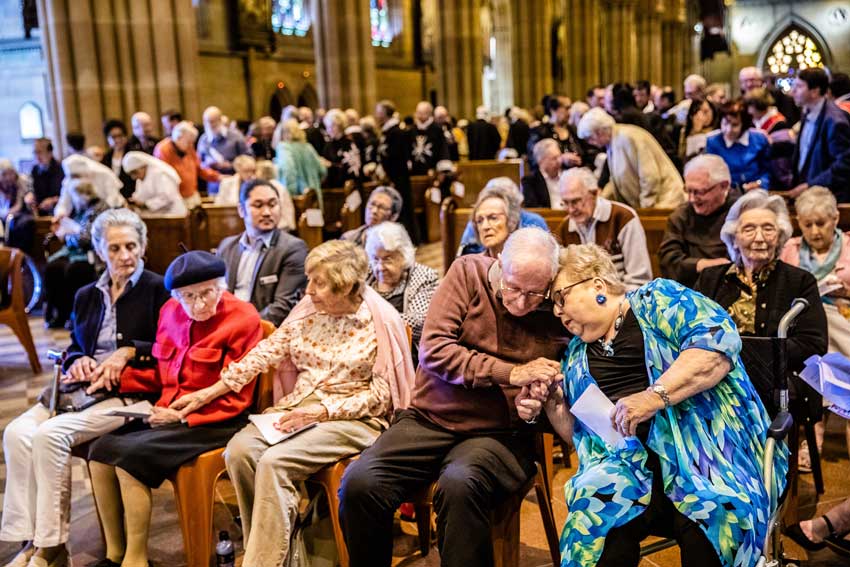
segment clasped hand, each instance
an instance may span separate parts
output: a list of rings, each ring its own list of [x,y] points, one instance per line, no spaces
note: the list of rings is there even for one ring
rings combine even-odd
[[[316,404],[306,407],[287,410],[275,425],[275,428],[286,433],[295,431],[313,423],[327,421],[329,417],[327,410],[322,404]]]

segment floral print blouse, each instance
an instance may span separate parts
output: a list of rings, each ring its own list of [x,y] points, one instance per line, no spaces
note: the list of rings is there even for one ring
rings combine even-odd
[[[355,314],[336,316],[320,313],[294,321],[286,321],[271,335],[262,341],[241,360],[231,364],[222,371],[221,379],[228,387],[237,392],[257,375],[289,358],[298,370],[298,377],[292,392],[282,397],[269,411],[279,411],[295,407],[310,395],[315,395],[326,409],[330,420],[352,420],[368,417],[383,417],[388,413],[391,403],[390,387],[386,377],[372,374],[377,354],[377,344],[374,320],[365,300]]]

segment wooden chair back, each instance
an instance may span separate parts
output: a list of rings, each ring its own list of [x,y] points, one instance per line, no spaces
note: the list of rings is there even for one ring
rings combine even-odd
[[[461,161],[456,164],[459,177],[465,188],[465,194],[460,204],[465,207],[473,205],[481,191],[491,179],[498,177],[508,177],[520,186],[523,175],[523,163],[521,159],[505,160],[504,161],[490,160]]]
[[[9,325],[26,351],[32,371],[36,374],[41,373],[41,366],[29,326],[29,323],[24,296],[22,271],[25,254],[21,250],[0,245],[0,324]]]
[[[254,413],[261,413],[268,408],[273,406],[275,402],[273,389],[277,368],[273,369],[260,375],[257,379],[257,385],[255,390],[254,403]],[[263,331],[263,338],[268,338],[276,329],[275,325],[269,321],[262,320],[261,324]]]
[[[184,251],[180,247],[181,242],[188,250],[194,249],[195,245],[192,238],[191,221],[189,216],[173,215],[165,216],[148,216],[143,218],[148,230],[148,243],[145,256],[145,267],[159,274],[164,274],[171,262]]]
[[[193,244],[196,249],[212,251],[217,248],[224,238],[239,234],[244,231],[244,221],[239,215],[237,205],[229,205],[203,204],[191,211],[193,239]]]

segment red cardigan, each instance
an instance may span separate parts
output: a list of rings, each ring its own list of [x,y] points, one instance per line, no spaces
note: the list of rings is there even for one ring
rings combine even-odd
[[[184,395],[210,386],[218,382],[222,368],[246,355],[262,338],[262,329],[258,312],[250,303],[243,302],[225,290],[214,316],[205,322],[192,321],[175,299],[169,299],[161,309],[156,338],[152,351],[158,362],[156,376],[151,373],[124,371],[121,380],[121,392],[162,391],[156,406],[166,407]],[[246,411],[252,404],[256,379],[237,392],[229,392],[187,416],[186,420],[189,426],[218,422],[233,418]]]
[[[197,193],[198,180],[199,176],[206,181],[219,181],[220,175],[215,171],[201,166],[200,160],[195,149],[181,155],[173,141],[169,138],[165,138],[156,145],[153,154],[157,158],[172,166],[177,172],[181,180],[179,187],[180,195],[185,199]]]

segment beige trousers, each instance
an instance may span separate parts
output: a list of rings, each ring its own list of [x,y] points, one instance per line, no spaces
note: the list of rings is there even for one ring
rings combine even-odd
[[[292,526],[298,510],[299,494],[295,483],[305,480],[320,469],[345,457],[359,453],[373,444],[382,430],[377,420],[367,418],[363,420],[326,421],[289,439],[272,446],[267,443],[257,428],[252,423],[235,435],[227,445],[225,459],[228,472],[234,486],[241,515],[245,553],[242,567],[276,567],[282,564],[288,552]]]

